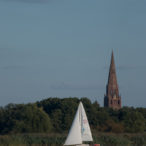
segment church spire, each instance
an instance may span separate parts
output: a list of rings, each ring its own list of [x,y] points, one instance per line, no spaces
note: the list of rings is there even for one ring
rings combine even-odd
[[[106,89],[106,94],[104,98],[104,106],[106,107],[110,107],[114,109],[120,109],[121,107],[121,97],[119,95],[119,90],[117,82],[116,71],[115,63],[114,58],[114,54],[112,50],[111,60],[109,72],[108,81]]]
[[[108,85],[110,85],[114,88],[118,88],[117,79],[116,75],[116,71],[114,59],[114,54],[112,50],[111,60],[109,72],[108,81]]]

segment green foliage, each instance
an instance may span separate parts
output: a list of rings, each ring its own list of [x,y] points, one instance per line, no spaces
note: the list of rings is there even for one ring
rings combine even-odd
[[[36,132],[49,132],[51,129],[51,123],[48,115],[40,108],[39,108],[34,104],[29,104],[25,105],[21,104],[22,105],[15,105],[11,104],[7,106],[3,109],[3,113],[1,113],[0,124],[0,130],[1,134],[8,133],[19,133]]]
[[[125,132],[130,132],[134,133],[139,132],[144,132],[146,124],[145,126],[145,122],[146,120],[143,115],[144,114],[141,114],[138,110],[131,108],[123,108],[121,111],[120,115],[122,116],[120,117],[122,122],[123,122],[125,128]]]
[[[18,135],[10,135],[0,136],[0,146],[42,146],[46,145],[53,146],[62,146],[65,139],[65,137],[61,135],[48,135],[50,136],[46,135],[42,134],[43,135],[39,134],[20,134]]]
[[[71,125],[78,106],[79,102],[82,101],[91,127],[91,130],[97,132],[109,132],[120,133],[127,132],[131,133],[144,132],[146,131],[146,108],[141,108],[125,107],[119,110],[112,110],[114,109],[100,107],[97,101],[92,103],[88,98],[73,98],[49,98],[41,101],[34,104],[10,104],[5,107],[0,107],[0,134],[15,133],[39,133],[60,132],[58,133],[68,132]]]
[[[0,146],[62,146],[64,143],[66,136],[67,135],[61,134],[14,134],[12,135],[8,135],[0,136]],[[146,133],[144,134],[125,134],[101,133],[93,133],[94,143],[99,143],[103,146],[145,146],[146,144]]]
[[[79,99],[77,98],[66,98],[62,99],[56,98],[48,98],[47,100],[43,100],[43,101],[37,103],[39,107],[43,107],[44,111],[50,116],[52,124],[53,124],[54,130],[55,131],[56,131],[60,132],[64,130],[68,130],[71,124],[77,108],[79,101]]]
[[[146,144],[146,137],[139,135],[135,135],[137,136],[131,137],[132,144],[135,146],[145,146]]]

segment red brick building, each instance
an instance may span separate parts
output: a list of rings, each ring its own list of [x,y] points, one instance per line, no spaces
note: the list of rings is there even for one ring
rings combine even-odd
[[[104,107],[107,107],[115,109],[120,109],[121,107],[121,98],[119,94],[119,90],[117,82],[116,71],[114,59],[114,55],[112,51],[111,60],[111,62],[109,71],[108,82],[106,88],[106,95],[104,97]]]

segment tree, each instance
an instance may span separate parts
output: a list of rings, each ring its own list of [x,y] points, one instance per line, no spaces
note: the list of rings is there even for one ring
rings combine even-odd
[[[52,126],[48,115],[40,108],[39,108],[34,104],[29,104],[25,105],[21,104],[22,105],[8,105],[4,111],[3,116],[3,120],[0,121],[0,125],[4,126],[3,127],[3,129],[1,126],[1,133],[16,133],[37,132],[48,132],[50,131]]]
[[[132,111],[124,113],[122,119],[123,119],[122,121],[124,125],[126,133],[127,132],[133,132],[131,133],[139,132],[143,132],[145,128],[145,120],[142,114],[137,111]]]

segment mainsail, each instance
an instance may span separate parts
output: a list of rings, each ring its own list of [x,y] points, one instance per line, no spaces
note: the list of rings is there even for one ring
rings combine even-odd
[[[84,108],[82,102],[80,102],[78,108],[74,119],[68,135],[64,145],[71,145],[82,144],[84,140],[85,141],[93,141],[92,135],[91,132],[88,121]]]

